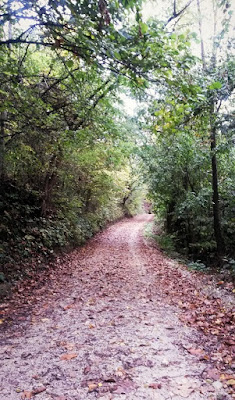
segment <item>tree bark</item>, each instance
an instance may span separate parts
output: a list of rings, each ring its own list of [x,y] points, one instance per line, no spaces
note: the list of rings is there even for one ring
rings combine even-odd
[[[0,180],[4,182],[5,176],[5,129],[5,122],[7,118],[7,110],[0,112]],[[12,37],[12,24],[10,20],[8,23],[8,39],[11,39]],[[8,4],[8,12],[10,12],[10,7]],[[1,99],[3,103],[4,105],[4,99]],[[10,50],[10,45],[8,47]]]
[[[46,217],[51,206],[52,197],[53,193],[53,190],[57,181],[57,169],[59,168],[61,161],[61,154],[60,152],[57,154],[53,154],[51,159],[49,163],[49,167],[45,177],[43,192],[42,199],[41,212],[42,217]]]
[[[224,242],[222,234],[221,223],[220,210],[219,201],[218,178],[217,164],[216,149],[216,128],[215,121],[214,106],[214,102],[211,106],[211,131],[210,135],[211,147],[211,158],[212,174],[213,206],[213,213],[214,233],[216,242],[217,250],[217,255],[220,257],[224,252]]]
[[[211,151],[212,181],[213,198],[213,213],[214,233],[217,249],[217,255],[220,262],[221,262],[221,257],[224,253],[224,243],[221,226],[220,206],[219,201],[218,177],[217,162],[216,147],[217,149],[216,138],[217,140],[216,115],[215,102],[213,96],[210,103],[210,121],[211,131],[210,133]],[[216,43],[217,27],[217,5],[215,1],[216,0],[212,0],[213,6],[213,17],[214,21],[213,32],[213,43],[211,63],[211,70],[216,69],[217,57],[217,47]]]
[[[1,181],[3,181],[5,176],[5,165],[4,161],[5,153],[5,141],[4,137],[5,131],[5,120],[6,114],[4,111],[0,113],[0,177]]]
[[[199,25],[200,39],[201,51],[201,57],[203,65],[203,69],[205,72],[206,68],[205,54],[204,43],[202,29],[202,18],[200,4],[200,0],[197,0],[198,17],[200,18],[198,19]]]

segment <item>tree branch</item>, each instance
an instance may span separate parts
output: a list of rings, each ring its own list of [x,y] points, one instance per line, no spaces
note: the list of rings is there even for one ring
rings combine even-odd
[[[180,11],[176,12],[176,0],[174,2],[174,8],[173,15],[168,19],[164,25],[164,28],[173,20],[177,18],[182,15],[191,4],[194,0],[189,0],[188,2]]]

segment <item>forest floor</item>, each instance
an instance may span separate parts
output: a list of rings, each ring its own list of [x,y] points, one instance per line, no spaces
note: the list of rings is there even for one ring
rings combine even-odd
[[[183,266],[165,256],[159,249],[145,238],[143,233],[146,225],[154,216],[145,214],[116,223],[97,235],[84,246],[58,258],[52,270],[36,275],[34,279],[22,282],[15,288],[12,298],[5,301],[1,308],[2,316],[0,321],[3,335],[1,353],[0,378],[0,400],[32,399],[41,400],[135,400],[178,400],[182,399],[197,400],[222,400],[235,398],[232,355],[234,348],[232,313],[233,304],[230,285],[225,286],[208,275],[189,271]]]

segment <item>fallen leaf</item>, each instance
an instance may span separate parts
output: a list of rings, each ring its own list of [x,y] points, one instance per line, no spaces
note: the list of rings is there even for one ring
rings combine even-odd
[[[74,343],[68,342],[62,342],[62,344],[61,344],[66,350],[70,351],[74,349],[75,345]]]
[[[124,381],[120,383],[121,384],[117,386],[113,392],[116,394],[127,394],[131,392],[132,391],[137,388],[137,385],[132,381],[128,379]]]
[[[221,382],[222,381],[226,380],[230,380],[235,379],[234,375],[228,374],[221,374],[220,377]]]
[[[66,353],[62,355],[61,354],[60,360],[64,360],[68,361],[73,359],[77,357],[77,354],[75,353]]]
[[[235,385],[235,379],[231,379],[227,381],[226,380],[226,384],[230,386],[231,386]]]
[[[219,372],[216,368],[212,368],[208,370],[207,369],[206,373],[207,378],[215,380],[218,380],[220,375],[219,376]]]
[[[201,355],[205,352],[203,350],[198,348],[199,349],[195,348],[189,348],[191,349],[187,349],[190,354],[195,355]]]
[[[95,383],[92,383],[88,384],[88,391],[91,392],[95,391],[98,387],[99,386]]]
[[[74,307],[74,303],[70,304],[66,306],[63,307],[63,308],[65,311]]]
[[[24,390],[24,392],[22,394],[21,399],[23,400],[27,399],[31,399],[33,395],[33,392],[32,391],[28,391]]]
[[[235,344],[235,340],[229,339],[224,342],[230,346],[234,346]]]
[[[91,371],[91,367],[90,366],[86,366],[83,371],[83,372],[85,375],[89,373]]]
[[[39,380],[40,378],[40,376],[36,374],[37,375],[33,375],[32,378],[36,380]]]
[[[121,367],[118,367],[117,371],[115,373],[116,376],[121,377],[126,375],[126,371]]]
[[[46,389],[47,388],[43,386],[35,389],[33,389],[32,394],[34,395],[44,392]]]
[[[174,389],[173,388],[174,393],[178,396],[180,396],[184,398],[188,398],[191,393],[195,391],[194,390],[190,385],[189,383],[185,383],[181,384],[178,388]]]
[[[161,389],[162,386],[161,383],[152,383],[148,385],[149,388],[156,389]]]

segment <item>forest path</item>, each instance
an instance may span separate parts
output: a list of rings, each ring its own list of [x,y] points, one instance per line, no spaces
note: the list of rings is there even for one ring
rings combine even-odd
[[[169,280],[170,275],[177,271],[176,279],[189,282],[193,277],[186,270],[178,271],[177,266],[157,249],[147,244],[142,236],[146,224],[152,220],[153,216],[144,214],[131,219],[124,220],[113,225],[89,241],[87,245],[75,251],[65,259],[64,264],[52,272],[47,286],[35,287],[33,301],[24,288],[24,303],[19,290],[19,304],[18,314],[4,339],[2,350],[3,359],[0,370],[0,400],[34,399],[34,395],[37,400],[90,400],[94,399],[109,400],[166,400],[170,399],[209,400],[234,398],[232,394],[224,394],[222,384],[217,378],[215,370],[198,346],[203,337],[195,330],[185,325],[178,317],[179,310],[177,295],[174,306],[168,299],[169,295],[174,298],[174,282]],[[208,368],[211,372],[211,383],[205,380],[203,375]],[[165,271],[168,271],[168,285],[164,282]],[[5,306],[10,313],[11,303]]]

